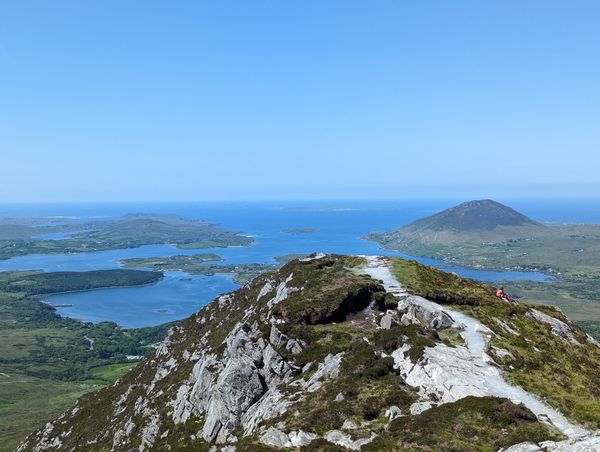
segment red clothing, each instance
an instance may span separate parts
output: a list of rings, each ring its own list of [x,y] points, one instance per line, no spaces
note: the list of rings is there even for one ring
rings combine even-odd
[[[496,293],[496,296],[499,298],[504,298],[505,296],[505,294],[503,290],[502,289],[498,289]]]

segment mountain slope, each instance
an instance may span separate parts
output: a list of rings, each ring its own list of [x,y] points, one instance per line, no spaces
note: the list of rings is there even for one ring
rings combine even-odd
[[[559,441],[566,435],[577,438],[600,426],[599,391],[589,376],[600,364],[600,348],[556,311],[544,316],[524,305],[516,305],[514,314],[499,310],[489,287],[431,270],[434,276],[412,263],[397,262],[393,268],[400,282],[391,274],[387,261],[371,258],[321,255],[289,262],[278,271],[262,275],[234,293],[223,295],[173,329],[154,355],[112,386],[82,398],[73,409],[28,438],[18,450],[69,450],[74,447],[89,450],[209,450],[212,444],[220,444],[222,450],[273,450],[302,446],[314,450],[399,450],[408,447],[417,450],[495,450],[525,441]],[[489,361],[493,359],[506,370],[518,362],[528,362],[526,353],[507,340],[484,352],[500,333],[471,331],[471,325],[490,326],[458,311],[465,309],[482,311],[516,333],[537,324],[529,333],[534,347],[545,342],[568,354],[578,350],[588,358],[580,363],[578,382],[571,371],[558,374],[562,385],[581,383],[589,389],[572,401],[575,407],[589,404],[584,416],[563,413],[521,390],[525,406],[513,399],[513,387]],[[426,292],[433,302],[417,296]],[[435,302],[454,306],[451,310]],[[580,441],[594,441],[593,435]]]
[[[463,232],[477,230],[491,230],[499,226],[541,226],[541,225],[522,214],[509,207],[492,200],[487,199],[466,202],[410,224],[406,228],[413,231],[424,230],[436,231],[453,230],[451,231]]]
[[[387,248],[399,250],[414,255],[442,258],[451,258],[465,248],[467,252],[473,247],[477,248],[476,256],[485,256],[494,250],[480,248],[490,244],[504,241],[527,240],[549,233],[549,228],[532,220],[509,207],[491,200],[478,200],[463,203],[391,231],[387,232],[369,234],[366,238],[377,242]]]
[[[588,224],[539,224],[507,207],[491,201],[471,201],[391,231],[370,234],[365,238],[378,242],[382,247],[399,251],[409,255],[439,259],[449,263],[467,267],[498,271],[509,270],[542,272],[554,277],[551,282],[504,281],[503,286],[514,295],[527,298],[529,302],[536,304],[552,304],[558,306],[574,320],[593,322],[585,325],[592,332],[599,330],[600,318],[600,225]]]

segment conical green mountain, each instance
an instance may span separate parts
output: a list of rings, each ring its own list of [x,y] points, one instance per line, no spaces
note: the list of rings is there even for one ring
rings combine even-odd
[[[466,202],[410,224],[405,228],[417,231],[441,231],[448,230],[460,232],[483,230],[492,230],[500,226],[541,226],[541,225],[522,214],[507,206],[492,200],[487,199]]]

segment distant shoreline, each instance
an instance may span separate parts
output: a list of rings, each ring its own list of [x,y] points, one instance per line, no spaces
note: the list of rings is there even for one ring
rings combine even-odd
[[[124,288],[135,288],[140,287],[151,286],[157,284],[166,278],[163,272],[157,272],[151,271],[154,273],[159,273],[162,275],[156,280],[151,282],[139,284],[119,285],[114,285],[101,287],[97,287],[86,289],[81,289],[49,293],[32,295],[28,298],[33,301],[43,302],[52,306],[51,304],[46,301],[47,298],[56,295],[60,295],[76,293],[87,292],[102,290]],[[140,271],[147,271],[145,270],[137,270]]]

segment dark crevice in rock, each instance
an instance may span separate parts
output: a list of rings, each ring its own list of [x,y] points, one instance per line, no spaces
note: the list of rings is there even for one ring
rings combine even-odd
[[[364,310],[371,304],[374,294],[380,291],[374,292],[374,288],[370,286],[363,286],[352,292],[349,292],[345,298],[340,303],[337,308],[330,310],[325,309],[321,310],[312,310],[305,313],[304,321],[309,324],[318,324],[337,323],[345,321],[347,316]]]

